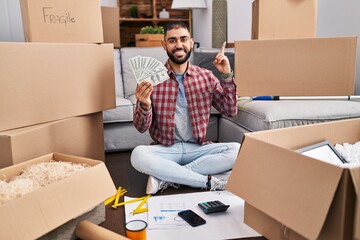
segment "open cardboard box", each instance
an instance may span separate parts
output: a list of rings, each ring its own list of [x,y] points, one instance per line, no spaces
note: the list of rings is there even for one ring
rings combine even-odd
[[[113,56],[113,44],[67,43],[26,43],[0,42],[0,131],[23,127],[101,111],[108,109],[115,108],[114,54]]]
[[[16,165],[6,168],[0,169],[0,176],[10,179],[15,176],[23,169],[36,163],[45,162],[53,160],[87,164],[91,166],[89,169],[57,182],[36,190],[21,197],[4,203],[0,207],[0,239],[35,239],[49,232],[70,220],[79,216],[89,211],[115,193],[116,189],[104,162],[96,160],[57,153],[53,153]]]
[[[292,39],[260,40],[249,40],[235,41],[235,77],[239,96],[261,96],[265,95],[276,96],[346,96],[354,94],[356,47],[357,47],[357,37],[335,37],[331,38],[314,38]]]
[[[103,33],[101,11],[100,0],[20,0],[21,9],[25,39],[29,42],[46,42],[69,43],[103,43]]]
[[[329,164],[301,154],[294,151],[294,150],[323,141],[328,140],[334,144],[354,143],[360,140],[360,119],[347,120],[279,129],[245,134],[238,157],[227,185],[227,190],[231,191],[245,200],[245,213],[244,222],[269,239],[360,239],[360,167],[348,169]]]

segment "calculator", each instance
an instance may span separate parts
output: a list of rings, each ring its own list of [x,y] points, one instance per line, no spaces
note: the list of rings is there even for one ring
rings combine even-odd
[[[231,205],[226,205],[221,202],[217,200],[216,201],[212,201],[206,202],[198,203],[198,206],[202,209],[205,214],[208,214],[218,212],[226,211],[229,207]]]

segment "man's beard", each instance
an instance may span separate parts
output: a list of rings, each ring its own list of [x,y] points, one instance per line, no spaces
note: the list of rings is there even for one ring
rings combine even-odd
[[[176,64],[182,64],[186,62],[190,57],[191,56],[191,52],[192,52],[190,48],[189,53],[188,51],[186,55],[183,59],[179,59],[174,56],[174,54],[168,51],[166,51],[168,56],[170,60]],[[175,52],[176,50],[180,50],[179,49],[176,49],[172,51]]]

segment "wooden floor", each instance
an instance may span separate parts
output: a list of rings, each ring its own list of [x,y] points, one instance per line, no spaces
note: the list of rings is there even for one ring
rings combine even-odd
[[[133,168],[130,162],[131,151],[123,152],[107,153],[105,159],[105,163],[117,189],[120,186],[126,189],[127,191],[126,195],[130,197],[141,197],[146,195],[146,188],[147,180],[148,176],[139,172]],[[116,209],[111,208],[111,206],[106,206],[106,221],[100,225],[105,228],[125,236],[125,220],[124,207],[120,207]],[[170,188],[156,194],[157,196],[164,195],[202,191],[201,189],[196,189],[184,186],[182,186],[178,189]],[[250,238],[253,240],[262,240],[266,238]],[[123,198],[120,200],[123,201]]]
[[[131,166],[130,161],[130,156],[131,152],[120,152],[116,153],[107,153],[105,159],[105,163],[117,189],[120,186],[127,189],[127,196],[135,197],[139,197],[145,194],[146,175],[142,174],[138,172]],[[111,208],[110,206],[106,206],[106,218],[105,222],[101,224],[101,226],[115,232],[125,236],[125,229],[124,231],[125,221],[124,208],[120,207],[116,209]],[[123,201],[123,196],[120,200]]]

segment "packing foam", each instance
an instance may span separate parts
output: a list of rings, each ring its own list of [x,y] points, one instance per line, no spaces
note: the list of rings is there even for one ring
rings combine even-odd
[[[346,143],[342,144],[337,144],[336,143],[335,148],[345,159],[345,160],[349,162],[350,163],[346,164],[348,168],[355,167],[359,167],[360,165],[360,141],[357,142],[353,144]]]
[[[36,164],[29,166],[19,173],[19,175],[14,177],[8,181],[4,180],[0,180],[0,204],[5,203],[5,202],[22,196],[39,188],[44,187],[54,182],[56,182],[75,174],[85,170],[91,166],[86,165],[68,162],[56,161],[50,161]]]

